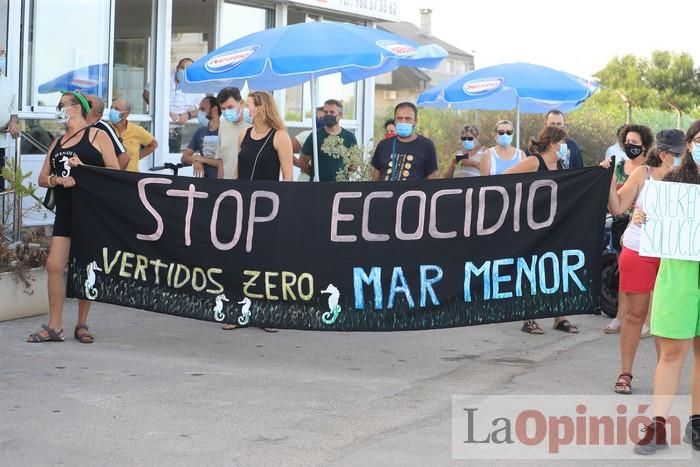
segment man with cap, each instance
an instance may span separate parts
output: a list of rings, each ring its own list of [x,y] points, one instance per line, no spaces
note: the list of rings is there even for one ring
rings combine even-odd
[[[115,154],[116,154],[120,169],[124,170],[127,166],[129,162],[129,155],[114,129],[108,124],[101,120],[104,110],[104,103],[99,96],[93,94],[86,96],[91,109],[85,121],[90,125],[105,131],[108,135],[114,147]]]

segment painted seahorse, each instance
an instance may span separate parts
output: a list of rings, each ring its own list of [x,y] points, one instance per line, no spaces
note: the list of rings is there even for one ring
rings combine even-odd
[[[102,271],[97,265],[96,261],[92,261],[92,262],[88,264],[86,268],[87,272],[87,278],[84,283],[85,293],[88,299],[93,300],[98,297],[98,292],[95,287],[96,278],[95,271]]]
[[[214,317],[215,321],[223,321],[225,318],[225,314],[223,311],[224,306],[223,301],[230,302],[224,294],[219,294],[215,299],[216,304],[213,309]]]
[[[328,302],[329,311],[325,312],[322,316],[322,320],[324,324],[333,324],[337,319],[341,311],[341,308],[338,304],[340,293],[338,289],[334,285],[330,284],[321,293],[329,293]]]

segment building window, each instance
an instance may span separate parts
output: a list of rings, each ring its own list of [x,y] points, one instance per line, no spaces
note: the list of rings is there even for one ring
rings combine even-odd
[[[274,27],[273,15],[271,9],[248,6],[235,3],[229,0],[227,0],[222,4],[219,27],[219,35],[218,46],[221,46],[247,35],[270,28]]]
[[[391,100],[397,100],[398,96],[398,94],[396,90],[385,90],[384,89],[383,94],[384,99]]]
[[[151,2],[140,0],[115,0],[115,10],[114,55],[112,97],[126,98],[130,104],[132,109],[131,114],[148,114],[147,103],[148,93],[144,94],[144,90],[149,90],[151,64],[153,58],[150,52],[152,41],[151,33],[153,8]]]
[[[79,90],[88,94],[98,94],[105,100],[108,95],[110,36],[110,0],[72,0],[69,8],[66,3],[53,0],[30,0],[29,5],[29,24],[24,33],[28,58],[25,62],[25,81],[23,85],[23,103],[39,110],[52,111],[58,103],[61,90]]]

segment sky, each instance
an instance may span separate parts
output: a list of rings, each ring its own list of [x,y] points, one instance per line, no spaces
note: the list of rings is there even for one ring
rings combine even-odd
[[[661,49],[679,53],[688,51],[693,56],[696,68],[700,66],[700,47],[698,43],[700,12],[700,0],[590,0],[586,1],[506,0],[477,1],[469,0],[399,0],[401,20],[420,25],[420,8],[432,8],[432,34],[437,37],[469,53],[474,52],[476,68],[502,63],[519,61],[548,66],[581,76],[588,77],[605,66],[613,57],[631,53],[648,59],[653,51]]]

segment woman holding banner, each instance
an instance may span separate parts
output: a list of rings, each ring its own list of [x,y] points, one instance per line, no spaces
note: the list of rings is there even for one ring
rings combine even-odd
[[[56,110],[56,117],[59,123],[65,127],[65,133],[51,144],[39,176],[39,185],[49,189],[49,194],[53,193],[56,211],[51,242],[46,265],[48,276],[49,320],[47,325],[42,325],[42,329],[27,338],[27,342],[38,343],[64,340],[62,310],[66,292],[64,274],[69,258],[72,224],[72,188],[77,184],[70,170],[83,163],[91,165],[119,169],[118,163],[112,142],[106,132],[86,124],[85,120],[91,109],[85,96],[77,91],[63,92]],[[79,300],[78,319],[73,335],[80,343],[92,343],[94,339],[86,325],[90,304],[89,300]]]
[[[532,138],[528,150],[531,155],[519,163],[505,170],[505,174],[519,173],[542,172],[563,169],[562,162],[566,160],[569,155],[566,140],[568,136],[567,132],[560,127],[546,126],[540,132],[536,140]],[[564,317],[556,317],[554,323],[554,329],[569,333],[578,333],[577,327],[573,325]],[[526,320],[520,330],[530,334],[543,334],[544,332],[535,320]]]
[[[691,345],[694,353],[694,364],[691,376],[691,415],[685,430],[684,441],[691,443],[696,450],[700,450],[700,265],[698,261],[663,258],[661,263],[654,289],[654,299],[652,305],[651,332],[657,339],[659,350],[653,385],[653,416],[652,423],[644,428],[645,436],[633,449],[637,454],[648,455],[668,446],[666,438],[665,418],[669,412],[673,398],[677,392],[683,363]],[[691,125],[685,136],[685,148],[680,165],[664,178],[665,181],[700,185],[700,175],[698,168],[700,161],[700,119]],[[643,222],[644,213],[636,210],[632,222]]]
[[[615,392],[622,394],[631,394],[632,367],[641,336],[644,331],[660,259],[652,257],[640,256],[641,228],[637,224],[629,223],[622,237],[622,248],[619,258],[619,295],[618,314],[622,316],[622,323],[620,335],[621,370],[614,388]],[[684,135],[681,130],[672,129],[660,131],[657,135],[656,150],[649,151],[645,165],[635,169],[621,188],[617,190],[615,176],[611,181],[608,208],[611,214],[618,216],[633,208],[642,210],[645,190],[647,180],[662,180],[676,166],[681,162],[681,153],[685,150]],[[605,168],[610,168],[610,160],[604,160],[600,165]]]

